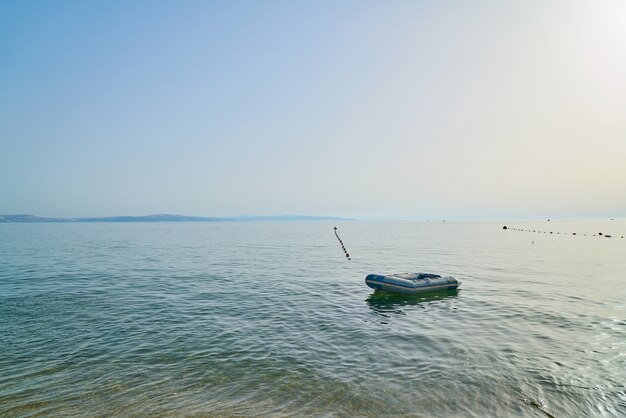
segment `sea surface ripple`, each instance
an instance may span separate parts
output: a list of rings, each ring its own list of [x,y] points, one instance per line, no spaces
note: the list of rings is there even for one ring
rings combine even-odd
[[[343,222],[336,226],[353,260],[347,262],[328,222],[0,224],[0,416],[261,416],[626,417],[626,238],[626,220],[512,223],[508,227],[561,231],[561,235],[505,230],[497,223]],[[365,286],[365,274],[410,271],[453,275],[463,282],[459,292],[409,297],[377,293]],[[610,239],[591,236],[599,231],[614,234]]]

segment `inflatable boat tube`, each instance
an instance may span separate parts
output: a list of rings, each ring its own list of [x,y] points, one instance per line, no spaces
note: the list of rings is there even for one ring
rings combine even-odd
[[[366,284],[373,289],[390,292],[409,294],[414,294],[438,291],[455,290],[462,284],[455,278],[450,276],[444,277],[435,274],[419,273],[401,273],[399,274],[384,275],[372,274],[368,275],[365,279]]]

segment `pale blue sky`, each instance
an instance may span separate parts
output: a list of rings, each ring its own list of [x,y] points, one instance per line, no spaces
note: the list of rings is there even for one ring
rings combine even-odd
[[[27,213],[48,216],[97,216],[127,214],[172,213],[193,215],[298,214],[425,219],[462,219],[626,216],[626,2],[622,1],[303,1],[0,1],[0,214]]]

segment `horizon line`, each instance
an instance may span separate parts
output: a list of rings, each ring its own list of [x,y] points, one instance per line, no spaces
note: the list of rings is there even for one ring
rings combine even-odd
[[[271,221],[315,221],[356,221],[373,222],[377,221],[398,222],[444,223],[475,222],[535,222],[589,220],[607,220],[626,219],[619,217],[575,217],[553,218],[489,218],[481,219],[464,218],[436,219],[426,218],[385,216],[369,217],[347,217],[323,215],[308,215],[290,214],[268,215],[238,215],[216,216],[203,216],[157,213],[158,214],[138,215],[90,216],[68,217],[53,217],[28,214],[0,214],[0,223],[67,223],[78,222],[82,223],[95,222],[200,222]]]

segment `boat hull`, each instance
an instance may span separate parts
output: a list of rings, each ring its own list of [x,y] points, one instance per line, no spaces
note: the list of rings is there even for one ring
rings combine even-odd
[[[382,291],[406,294],[416,294],[441,291],[455,290],[462,284],[457,279],[451,276],[443,277],[437,275],[420,273],[404,273],[400,274],[384,275],[372,274],[368,275],[365,279],[366,284],[371,288]]]

